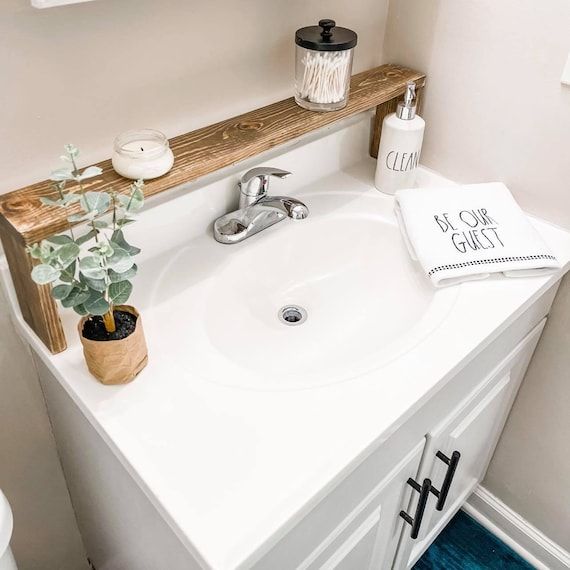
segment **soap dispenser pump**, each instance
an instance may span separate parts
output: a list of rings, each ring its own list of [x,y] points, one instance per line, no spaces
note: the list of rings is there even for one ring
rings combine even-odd
[[[375,178],[375,185],[377,189],[385,193],[394,194],[397,190],[414,186],[416,171],[419,162],[425,126],[425,121],[416,114],[416,86],[413,81],[407,84],[404,100],[398,103],[397,111],[387,116],[383,122]]]

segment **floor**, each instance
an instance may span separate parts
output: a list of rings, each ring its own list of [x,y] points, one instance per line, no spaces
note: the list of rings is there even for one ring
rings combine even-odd
[[[462,511],[460,510],[416,564],[414,570],[532,570],[535,568],[527,562],[490,532]]]

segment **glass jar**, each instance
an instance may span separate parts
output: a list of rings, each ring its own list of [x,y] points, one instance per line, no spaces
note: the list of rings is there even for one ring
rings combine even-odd
[[[319,20],[318,26],[312,26],[299,29],[296,33],[295,98],[297,104],[304,108],[314,111],[332,111],[344,108],[348,101],[354,48],[357,43],[357,34],[353,31],[346,28],[336,27],[335,21],[328,19]]]
[[[162,132],[152,129],[141,129],[126,132],[118,136],[114,142],[114,152],[112,158],[112,164],[115,171],[123,177],[135,180],[141,179],[146,180],[159,177],[170,171],[173,165],[174,157],[167,138]]]

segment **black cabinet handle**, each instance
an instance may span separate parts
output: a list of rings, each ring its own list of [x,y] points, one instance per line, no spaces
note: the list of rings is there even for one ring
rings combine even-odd
[[[440,451],[438,451],[435,456],[449,466],[448,467],[441,489],[439,490],[433,487],[432,486],[431,491],[437,498],[436,510],[441,511],[443,510],[456,470],[461,455],[458,451],[454,451],[451,456],[451,458],[448,457]]]
[[[431,487],[431,479],[425,478],[421,487],[414,479],[410,478],[406,481],[414,490],[420,493],[414,517],[412,518],[409,514],[402,510],[399,515],[411,526],[411,532],[410,537],[415,540],[418,536]]]

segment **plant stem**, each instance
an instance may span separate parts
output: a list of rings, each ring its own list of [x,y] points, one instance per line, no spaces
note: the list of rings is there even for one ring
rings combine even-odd
[[[89,220],[89,224],[95,233],[95,239],[96,243],[99,243],[99,230],[95,225],[94,220]],[[72,164],[73,168],[73,174],[78,176],[79,172],[76,163],[73,157],[71,157]],[[84,196],[85,194],[85,190],[81,181],[76,179],[76,184],[78,185],[81,195]],[[85,203],[87,207],[88,211],[91,211],[87,202]]]
[[[102,316],[105,328],[108,333],[112,333],[116,331],[116,325],[114,315],[114,308],[113,304],[109,302],[109,310]],[[105,260],[101,257],[100,264],[105,273],[105,277],[107,288],[105,293],[105,297],[108,301],[109,293],[108,289],[109,285],[108,278],[109,269]],[[89,224],[94,232],[95,243],[99,244],[100,242],[99,238],[100,230],[96,226],[94,220],[90,220]],[[83,197],[85,196],[85,190],[81,180],[75,180]],[[114,230],[116,223],[116,204],[113,196],[113,224]],[[79,172],[76,163],[73,157],[71,157],[74,175],[78,176]],[[91,211],[86,200],[85,202],[88,211]],[[103,234],[106,239],[107,243],[110,241],[107,236]]]
[[[103,315],[103,319],[105,328],[108,333],[113,333],[116,329],[116,325],[114,317],[114,309],[111,304],[109,311]]]
[[[114,191],[111,196],[112,200],[112,207],[113,215],[112,213],[113,232],[114,234],[117,230],[117,211],[116,198],[116,194]]]
[[[61,186],[57,184],[55,186],[59,194],[61,200],[63,200],[65,196],[63,190],[63,186],[59,187]],[[75,242],[75,237],[72,224],[68,221],[68,225],[71,236],[71,237]],[[65,184],[65,183],[66,182],[62,183]]]

